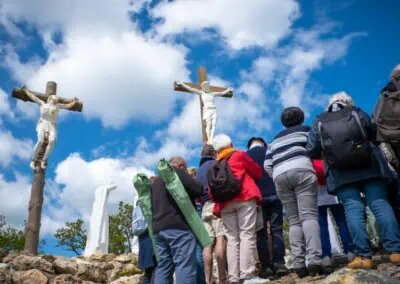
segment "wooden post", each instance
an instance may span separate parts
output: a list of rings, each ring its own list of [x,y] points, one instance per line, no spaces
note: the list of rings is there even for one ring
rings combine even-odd
[[[28,221],[26,225],[25,232],[25,241],[24,250],[36,255],[38,254],[38,249],[40,236],[41,218],[43,204],[44,198],[43,199],[44,191],[45,179],[46,171],[41,168],[39,162],[36,162],[36,167],[33,173],[33,179],[32,183],[31,194],[28,211]],[[41,148],[39,153],[39,157],[42,158],[45,150],[47,146],[47,143],[44,143]]]

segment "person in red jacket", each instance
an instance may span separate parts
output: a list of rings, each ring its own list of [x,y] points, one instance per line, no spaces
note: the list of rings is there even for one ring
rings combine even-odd
[[[231,138],[225,134],[220,134],[214,137],[213,145],[218,154],[217,160],[222,160],[233,152],[228,161],[228,164],[233,174],[237,179],[242,181],[242,188],[240,194],[232,200],[225,202],[216,202],[214,208],[214,215],[221,216],[226,232],[227,241],[228,277],[229,283],[246,283],[246,280],[252,283],[258,283],[258,280],[266,280],[256,277],[256,224],[257,206],[260,202],[262,198],[261,192],[254,181],[262,177],[262,168],[256,163],[243,151],[236,151],[233,147]]]

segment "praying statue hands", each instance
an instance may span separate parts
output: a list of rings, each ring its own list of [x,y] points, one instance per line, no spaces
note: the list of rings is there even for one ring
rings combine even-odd
[[[51,94],[47,97],[47,101],[45,102],[40,99],[34,94],[30,91],[23,87],[23,89],[29,98],[40,106],[40,117],[36,129],[38,137],[38,140],[34,148],[34,152],[30,166],[34,170],[36,162],[40,162],[40,167],[45,170],[47,166],[47,161],[50,154],[54,147],[55,142],[57,137],[57,127],[58,109],[71,109],[80,101],[76,98],[73,98],[71,102],[66,104],[62,104],[58,102],[58,99],[55,94]],[[44,152],[43,158],[39,160],[39,153],[47,138],[47,145]]]
[[[201,90],[194,88],[180,81],[177,81],[176,85],[183,88],[192,93],[199,95],[203,105],[202,109],[203,121],[205,124],[205,130],[207,137],[207,144],[212,145],[215,131],[217,118],[217,114],[215,100],[215,96],[222,96],[230,94],[233,94],[233,88],[228,88],[221,92],[211,92],[210,85],[208,81],[204,81],[201,85]]]

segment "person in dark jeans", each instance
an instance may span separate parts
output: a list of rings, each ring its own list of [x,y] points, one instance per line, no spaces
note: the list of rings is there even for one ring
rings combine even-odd
[[[156,267],[156,261],[154,255],[154,251],[152,241],[148,232],[148,231],[138,237],[139,249],[138,267],[144,271],[144,275],[141,284],[154,284],[154,279]]]
[[[352,241],[352,249],[356,257],[348,264],[348,268],[357,269],[357,268],[370,269],[373,267],[372,256],[372,252],[365,222],[365,204],[361,197],[360,193],[364,194],[368,205],[376,218],[378,226],[385,250],[390,253],[390,261],[394,264],[400,264],[400,228],[396,221],[392,207],[389,205],[387,197],[387,185],[393,175],[380,149],[374,144],[376,137],[376,126],[371,119],[369,115],[360,109],[355,107],[352,98],[344,92],[340,92],[331,98],[326,112],[337,112],[351,108],[360,121],[361,128],[369,142],[370,152],[371,154],[369,163],[352,169],[344,169],[330,165],[327,169],[327,179],[328,189],[331,194],[336,194],[344,206],[347,223]],[[320,131],[321,127],[320,122],[320,118],[317,118],[310,132],[307,148],[310,155],[316,159],[320,159],[323,155],[324,150]],[[336,129],[339,136],[341,129]]]
[[[267,278],[274,273],[279,276],[282,276],[288,273],[285,263],[284,257],[285,253],[285,248],[282,229],[283,223],[283,206],[277,195],[275,186],[271,177],[264,171],[261,179],[256,182],[262,194],[263,198],[261,206],[264,224],[263,229],[257,232],[257,249],[262,268],[260,275],[263,278]],[[252,137],[248,142],[247,146],[248,150],[247,153],[262,169],[264,166],[264,161],[267,150],[267,145],[262,137]],[[273,259],[270,261],[268,246],[267,222],[270,224],[273,248]]]
[[[155,284],[172,284],[174,271],[176,278],[176,284],[196,283],[196,249],[197,241],[186,220],[175,201],[166,188],[166,184],[162,178],[156,176],[151,188],[151,194],[153,221],[153,229],[155,236],[157,252],[159,257],[155,277]],[[173,157],[170,161],[189,196],[193,205],[195,206],[195,199],[201,196],[203,190],[203,186],[187,173],[187,165],[184,159],[180,157]]]

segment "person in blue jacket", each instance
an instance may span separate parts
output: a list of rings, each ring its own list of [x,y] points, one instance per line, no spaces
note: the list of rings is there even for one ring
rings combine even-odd
[[[260,190],[263,198],[261,203],[261,207],[264,225],[264,229],[257,231],[257,248],[259,257],[261,264],[261,270],[260,277],[267,278],[274,273],[278,276],[282,276],[288,273],[285,263],[284,257],[285,255],[285,248],[283,234],[283,206],[277,195],[275,185],[271,177],[264,171],[263,172],[262,178],[256,182],[256,183]],[[263,138],[259,137],[252,137],[248,142],[247,146],[248,150],[247,153],[262,169],[264,166],[264,162],[267,150],[267,145]],[[273,259],[269,259],[267,223],[270,222],[273,248]]]
[[[353,261],[348,264],[348,268],[355,268],[372,269],[372,253],[366,228],[365,218],[364,203],[361,197],[361,192],[365,194],[366,201],[376,218],[380,231],[384,247],[390,254],[391,263],[400,264],[400,230],[395,218],[394,213],[387,199],[387,189],[388,183],[392,178],[392,173],[381,151],[374,143],[376,135],[376,126],[371,120],[370,116],[360,109],[354,106],[352,98],[344,92],[340,92],[331,98],[326,112],[332,112],[339,111],[347,107],[352,107],[360,119],[360,123],[369,141],[372,158],[370,164],[360,168],[349,169],[343,170],[333,166],[328,166],[325,160],[326,168],[327,181],[329,193],[337,195],[344,205],[346,218],[351,237],[353,241],[353,252],[356,256]],[[319,116],[315,122],[310,132],[307,147],[310,156],[315,159],[319,159],[323,158],[323,150],[319,128]]]

